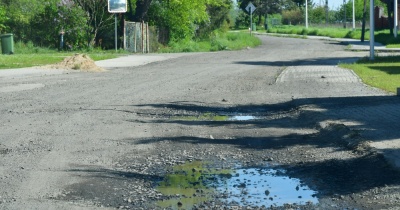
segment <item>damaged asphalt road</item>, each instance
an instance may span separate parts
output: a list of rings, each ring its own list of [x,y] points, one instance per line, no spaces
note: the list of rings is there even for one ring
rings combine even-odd
[[[327,41],[260,36],[264,44],[254,49],[209,53],[184,54],[170,59],[132,67],[107,65],[108,71],[99,73],[81,72],[48,73],[11,76],[0,76],[0,91],[0,110],[0,209],[223,209],[397,209],[400,205],[400,174],[384,156],[384,142],[400,138],[395,123],[398,118],[399,98],[362,84],[352,72],[334,66],[339,62],[350,62],[366,55],[361,52],[347,52],[343,44]],[[296,182],[285,194],[294,193],[294,197],[286,200],[277,192],[282,189],[265,180],[253,183],[246,173],[257,175],[254,171],[259,171],[260,178],[269,175]],[[301,190],[310,191],[310,196],[301,194]],[[253,188],[262,192],[253,194]],[[221,182],[224,190],[217,188]]]

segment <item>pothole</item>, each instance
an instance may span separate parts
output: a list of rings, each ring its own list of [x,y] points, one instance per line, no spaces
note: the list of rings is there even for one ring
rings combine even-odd
[[[287,176],[285,171],[281,169],[276,170],[269,168],[247,168],[234,170],[232,177],[220,177],[216,188],[218,192],[223,193],[223,202],[230,204],[244,206],[255,206],[259,207],[264,206],[272,206],[276,207],[283,206],[286,204],[305,205],[314,204],[318,203],[318,199],[315,197],[317,192],[312,190],[300,180],[295,178],[291,178]]]
[[[174,120],[178,120],[197,121],[247,121],[263,119],[263,117],[259,116],[246,115],[234,114],[226,114],[208,113],[203,113],[205,114],[197,115],[179,116],[175,116],[171,118]]]
[[[206,162],[197,161],[175,166],[172,170],[159,185],[157,190],[164,195],[164,199],[156,203],[160,208],[181,209],[192,209],[201,208],[204,203],[213,203],[220,206],[229,206],[274,207],[281,207],[287,205],[312,205],[318,203],[317,192],[311,189],[299,179],[289,177],[284,169],[274,169],[270,167],[248,168],[225,169],[211,168]]]
[[[233,116],[229,117],[229,120],[232,121],[247,121],[261,119],[260,117],[252,116],[243,116],[237,115],[239,116]]]

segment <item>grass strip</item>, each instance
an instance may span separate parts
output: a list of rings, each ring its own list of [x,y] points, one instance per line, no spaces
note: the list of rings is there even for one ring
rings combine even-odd
[[[59,53],[55,51],[52,53],[48,53],[26,54],[2,55],[0,55],[0,69],[9,69],[40,66],[46,65],[53,64],[60,62],[66,58],[66,57],[74,55],[76,53]],[[120,55],[113,53],[87,53],[89,57],[96,61],[101,60],[115,58]]]
[[[396,93],[398,87],[400,87],[400,56],[389,56],[387,57],[376,57],[374,61],[371,61],[366,58],[361,60],[356,63],[352,64],[341,64],[338,66],[345,68],[353,70],[362,80],[364,83],[374,87],[376,87],[389,92]]]

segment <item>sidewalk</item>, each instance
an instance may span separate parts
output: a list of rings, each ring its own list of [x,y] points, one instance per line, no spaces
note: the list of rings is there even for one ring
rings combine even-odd
[[[345,38],[334,38],[322,36],[310,36],[306,35],[307,39],[313,39],[324,40],[335,41],[339,42],[346,43],[350,46],[348,50],[353,51],[370,51],[370,44],[369,40],[364,40],[366,41],[362,42],[360,40]],[[400,53],[400,48],[388,48],[380,43],[376,42],[375,43],[374,49],[376,52],[395,53]],[[283,34],[269,33],[265,33],[255,32],[255,34],[264,35],[268,35],[277,36],[275,35],[284,36],[292,36],[289,34]]]

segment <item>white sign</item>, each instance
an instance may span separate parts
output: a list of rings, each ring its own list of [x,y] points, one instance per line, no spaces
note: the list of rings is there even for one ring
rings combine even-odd
[[[255,11],[256,7],[250,2],[246,8],[245,7],[246,11],[247,11],[251,14]]]
[[[108,11],[111,13],[126,13],[127,11],[127,0],[108,0]]]

